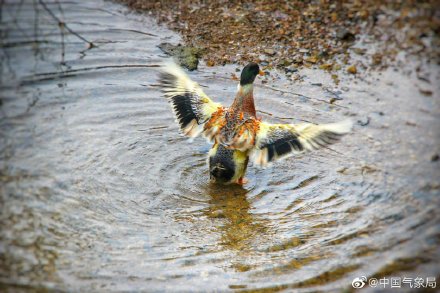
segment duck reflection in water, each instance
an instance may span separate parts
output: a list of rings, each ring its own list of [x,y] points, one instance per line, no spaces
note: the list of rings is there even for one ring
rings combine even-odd
[[[221,245],[228,249],[242,251],[249,251],[253,247],[252,243],[256,241],[258,237],[263,237],[268,235],[268,227],[264,225],[264,219],[260,219],[255,215],[250,212],[251,206],[246,196],[249,191],[238,185],[232,185],[224,186],[216,184],[211,184],[207,186],[207,191],[211,198],[209,202],[210,205],[204,213],[211,219],[219,219],[223,223],[217,227],[221,234]]]

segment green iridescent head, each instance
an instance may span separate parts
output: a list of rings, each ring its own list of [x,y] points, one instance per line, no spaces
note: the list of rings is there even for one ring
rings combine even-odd
[[[240,84],[241,86],[253,83],[257,75],[264,75],[264,74],[260,69],[257,63],[250,63],[244,67],[241,74],[240,80]]]

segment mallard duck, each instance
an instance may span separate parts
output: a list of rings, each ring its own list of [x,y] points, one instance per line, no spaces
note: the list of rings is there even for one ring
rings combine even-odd
[[[264,74],[256,63],[251,63],[245,66],[242,70],[235,99],[230,107],[225,107],[218,103],[214,102],[202,91],[201,87],[187,76],[182,69],[173,63],[169,63],[161,67],[160,82],[163,93],[171,105],[177,121],[183,134],[189,137],[195,137],[201,134],[214,143],[208,157],[211,181],[225,183],[235,183],[242,184],[246,183],[244,176],[250,159],[257,166],[265,166],[274,161],[296,153],[314,150],[334,143],[351,130],[352,122],[348,120],[336,123],[316,125],[311,123],[289,124],[275,124],[267,123],[256,117],[256,113],[253,94],[253,84],[256,77]]]

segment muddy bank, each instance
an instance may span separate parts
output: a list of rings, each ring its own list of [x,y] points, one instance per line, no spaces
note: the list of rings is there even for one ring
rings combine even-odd
[[[202,49],[205,53],[203,58],[208,66],[254,61],[270,68],[276,67],[285,69],[316,65],[323,69],[336,72],[342,69],[355,74],[353,55],[366,55],[365,61],[361,66],[381,68],[394,63],[395,56],[400,52],[430,59],[434,62],[439,62],[440,9],[436,1],[342,1],[290,1],[283,3],[276,1],[208,1],[204,3],[197,1],[167,1],[119,0],[130,7],[153,16],[159,21],[181,34],[186,45]],[[358,72],[366,71],[362,67]]]

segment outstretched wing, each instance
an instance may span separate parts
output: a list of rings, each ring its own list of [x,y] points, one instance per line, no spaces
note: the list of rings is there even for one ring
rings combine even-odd
[[[338,123],[324,124],[318,125],[307,123],[295,124],[271,124],[262,122],[256,135],[256,144],[251,154],[251,158],[255,164],[264,166],[273,161],[287,156],[296,153],[317,149],[337,142],[341,136],[351,131],[352,123],[349,119]]]
[[[171,105],[177,121],[183,133],[190,137],[197,137],[203,130],[204,124],[211,118],[212,114],[222,107],[220,103],[215,103],[205,94],[197,83],[192,81],[184,72],[180,67],[173,63],[168,63],[161,67],[160,79],[159,80],[165,97],[167,98]]]

